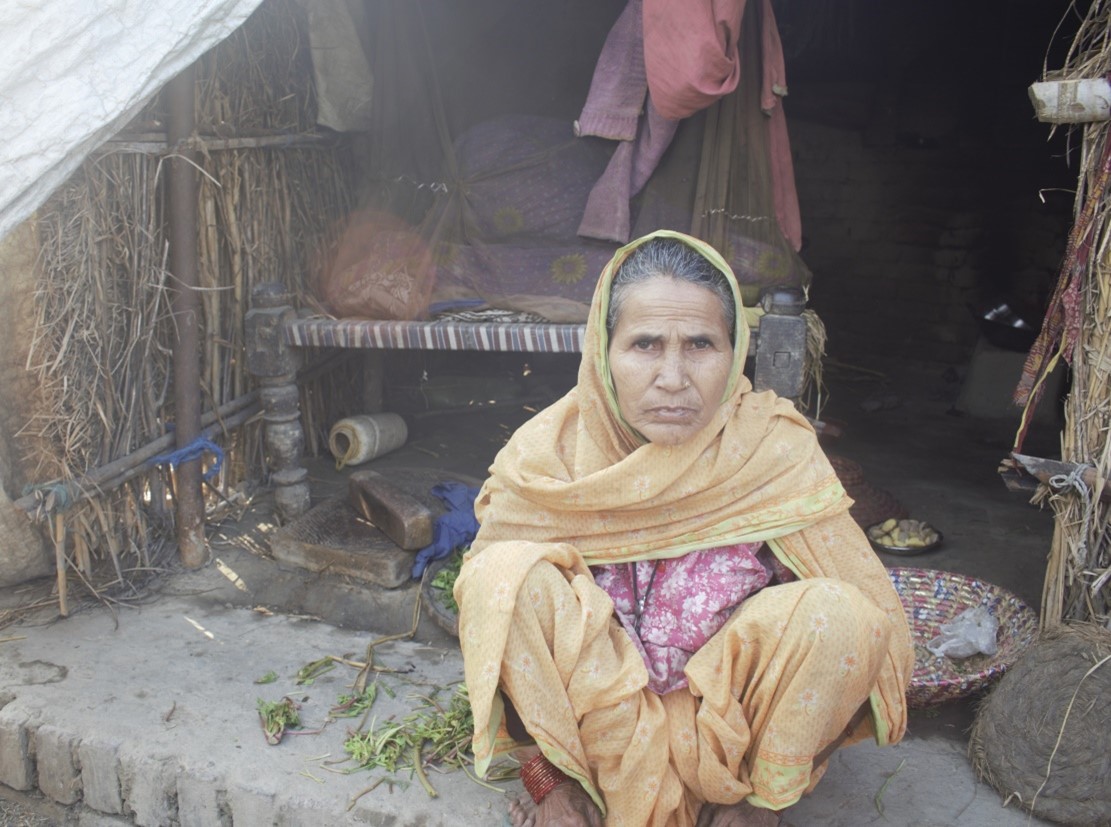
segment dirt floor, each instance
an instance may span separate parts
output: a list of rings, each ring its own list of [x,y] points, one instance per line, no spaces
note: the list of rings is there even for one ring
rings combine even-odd
[[[1026,496],[1007,491],[995,470],[1010,448],[1018,415],[1005,410],[995,418],[963,416],[957,407],[965,372],[933,366],[886,364],[878,358],[866,365],[829,362],[824,376],[826,392],[820,418],[836,425],[841,435],[823,440],[828,452],[859,464],[869,484],[890,494],[915,518],[926,520],[945,535],[939,549],[913,557],[881,555],[885,564],[952,571],[978,577],[1009,590],[1037,610],[1053,524],[1051,512],[1028,504]],[[503,359],[495,371],[474,356],[476,373],[495,376],[481,391],[483,399],[468,399],[466,394],[437,402],[448,410],[417,410],[409,399],[405,414],[410,434],[405,447],[370,464],[376,470],[418,466],[482,478],[492,458],[513,430],[540,406],[564,392],[574,380],[575,360],[561,357],[534,361],[526,368]],[[339,627],[388,634],[409,627],[415,591],[412,585],[387,595],[354,581],[278,565],[270,558],[267,538],[274,529],[269,492],[260,489],[254,505],[239,522],[213,526],[209,534],[214,554],[255,586],[249,600],[276,612],[314,617]],[[943,739],[952,746],[952,762],[963,765],[967,734],[975,713],[975,698],[913,712],[910,731],[918,737]],[[169,571],[147,583],[142,602],[158,601],[159,596],[205,595],[206,574]],[[38,824],[57,809],[35,809],[35,797],[5,795],[0,790],[0,825]],[[315,501],[344,493],[347,479],[327,458],[310,463]],[[1050,417],[1031,431],[1025,453],[1055,458],[1059,424]],[[33,588],[1,596],[0,611],[43,598]],[[421,622],[420,637],[451,641],[426,617]],[[843,823],[802,813],[793,824]],[[213,601],[228,606],[238,598],[213,591]],[[884,793],[892,798],[899,794],[898,783]],[[877,821],[896,824],[877,812]],[[458,363],[448,369],[458,375]]]

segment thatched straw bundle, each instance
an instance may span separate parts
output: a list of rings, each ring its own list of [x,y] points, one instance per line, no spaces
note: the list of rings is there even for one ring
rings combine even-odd
[[[978,774],[1006,798],[1038,816],[1062,825],[1111,825],[1111,752],[1108,733],[1111,729],[1111,710],[1105,701],[1111,694],[1111,633],[1091,623],[1057,627],[1044,633],[1002,679],[978,709],[970,740],[970,756]]]
[[[1016,401],[1027,403],[1027,421],[1030,407],[1038,402],[1038,378],[1046,376],[1061,356],[1072,365],[1072,389],[1065,406],[1066,425],[1062,440],[1062,460],[1097,469],[1098,486],[1091,489],[1079,480],[1068,480],[1050,490],[1043,489],[1035,501],[1049,501],[1056,514],[1056,528],[1047,569],[1041,615],[1044,628],[1064,621],[1095,621],[1111,628],[1111,512],[1099,493],[1111,471],[1111,261],[1108,256],[1111,203],[1111,147],[1108,122],[1086,124],[1078,134],[1081,162],[1075,209],[1075,221],[1057,287],[1040,336],[1032,349],[1023,381],[1016,393]],[[1111,69],[1111,0],[1094,0],[1068,54],[1063,71],[1047,73],[1046,80],[1106,77]]]
[[[41,387],[41,405],[20,436],[26,475],[40,484],[77,479],[131,454],[165,434],[174,414],[170,344],[173,338],[169,308],[164,192],[166,174],[162,103],[155,99],[126,133],[97,152],[52,198],[36,218],[41,238],[34,338],[28,366]],[[251,391],[244,358],[244,318],[251,289],[258,281],[281,281],[300,295],[312,260],[330,244],[351,204],[351,157],[342,143],[315,135],[315,100],[303,13],[293,0],[269,0],[239,31],[200,61],[197,74],[197,144],[202,156],[199,193],[199,265],[203,310],[202,408],[212,412]],[[75,565],[91,589],[130,581],[136,572],[158,565],[158,551],[172,535],[172,479],[158,467],[133,468],[126,480],[46,520],[63,560]],[[213,487],[225,492],[262,467],[257,429],[249,425],[219,437],[229,458]],[[309,415],[324,401],[319,385],[306,389]],[[96,561],[112,560],[109,582],[93,576]],[[213,505],[221,498],[210,489]]]

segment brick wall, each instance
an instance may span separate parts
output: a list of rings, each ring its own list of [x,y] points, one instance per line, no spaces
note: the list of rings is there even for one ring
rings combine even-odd
[[[978,6],[948,0],[929,4],[898,3],[872,7],[845,5],[834,21],[855,9],[850,35],[834,44],[810,43],[800,57],[788,57],[790,93],[785,100],[804,230],[803,257],[815,274],[810,303],[827,323],[830,355],[853,358],[881,350],[893,356],[959,365],[968,358],[980,334],[968,307],[999,297],[1033,307],[1025,313],[1036,326],[1054,285],[1071,219],[1076,170],[1062,159],[1068,148],[1063,131],[1051,141],[1049,127],[1034,120],[1026,89],[1038,76],[1063,5],[1057,2],[1022,3],[1022,14],[1002,14],[1006,7],[996,2]],[[805,17],[800,7],[780,3],[786,45]],[[1068,42],[1068,33],[1058,32],[1058,41]]]

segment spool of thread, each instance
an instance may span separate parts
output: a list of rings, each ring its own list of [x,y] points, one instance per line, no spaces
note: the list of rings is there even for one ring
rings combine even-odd
[[[403,418],[396,413],[376,413],[347,417],[335,423],[329,433],[329,448],[336,460],[338,470],[347,465],[358,465],[402,447],[407,439],[407,427]]]

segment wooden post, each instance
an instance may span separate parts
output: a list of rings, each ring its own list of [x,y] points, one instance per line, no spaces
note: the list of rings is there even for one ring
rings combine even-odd
[[[761,301],[765,312],[760,321],[754,367],[753,386],[756,391],[773,390],[780,396],[796,401],[801,394],[805,383],[805,356],[807,348],[807,324],[803,312],[805,308],[805,296],[796,288],[774,288],[762,294]]]
[[[173,288],[172,313],[174,327],[173,374],[176,447],[180,449],[190,445],[200,433],[201,412],[199,331],[200,313],[197,254],[197,151],[186,148],[185,142],[193,135],[195,120],[195,70],[192,65],[168,83],[168,139],[172,148],[168,184],[170,265]],[[204,505],[201,487],[201,462],[199,458],[178,465],[176,469],[175,516],[178,548],[182,563],[187,568],[198,568],[206,562],[208,554],[204,530]]]
[[[67,567],[65,555],[66,533],[65,518],[61,512],[55,512],[53,519],[53,528],[52,533],[55,551],[56,575],[60,614],[64,617],[68,616],[67,592],[68,590]]]

